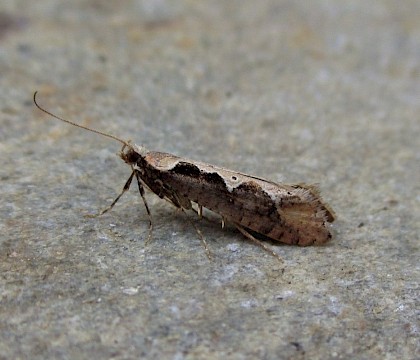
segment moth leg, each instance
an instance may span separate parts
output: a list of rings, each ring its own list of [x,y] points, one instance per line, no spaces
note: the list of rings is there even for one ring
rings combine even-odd
[[[122,191],[112,203],[112,204],[103,210],[96,214],[89,214],[85,215],[85,217],[92,218],[98,217],[98,216],[102,215],[112,209],[126,191],[129,190],[135,172],[133,171],[132,173],[125,184]]]
[[[265,244],[259,240],[257,239],[244,228],[240,225],[236,223],[235,224],[236,228],[245,236],[253,242],[261,247],[272,255],[276,257],[279,261],[283,262],[282,258],[275,252],[269,247]]]
[[[140,179],[139,175],[137,171],[134,171],[136,178],[138,186],[139,192],[141,196],[147,212],[149,221],[149,227],[148,236],[145,243],[147,245],[151,239],[153,226],[151,214],[150,210],[145,197],[145,193],[144,188],[140,180]]]
[[[191,210],[198,216],[199,220],[206,219],[204,220],[210,221],[210,219],[209,218],[202,214],[202,209],[203,207],[199,205],[198,204],[198,209],[196,209],[192,207],[191,207],[190,211]]]
[[[207,256],[209,260],[212,260],[212,255],[204,236],[203,235],[201,231],[199,229],[185,212],[185,211],[181,206],[181,211],[185,214],[188,220],[195,229],[203,245]]]
[[[192,210],[200,215],[201,210],[198,211],[193,208],[189,199],[181,196],[180,197],[179,193],[166,184],[162,184],[159,179],[161,190],[162,191],[156,194],[168,201],[178,209],[184,213],[188,220],[195,229],[205,249],[206,254],[210,261],[212,258],[212,256],[206,241],[202,233],[190,218],[185,210]],[[136,173],[136,177],[138,176]],[[145,202],[146,208],[147,206]]]

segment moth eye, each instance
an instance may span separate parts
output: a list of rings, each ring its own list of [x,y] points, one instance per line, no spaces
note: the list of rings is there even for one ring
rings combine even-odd
[[[236,176],[232,176],[231,179],[235,181],[237,180],[237,177]]]

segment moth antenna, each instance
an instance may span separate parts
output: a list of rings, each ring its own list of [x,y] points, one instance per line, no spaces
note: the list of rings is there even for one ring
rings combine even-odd
[[[133,146],[129,144],[129,142],[123,140],[113,135],[100,131],[88,127],[65,119],[58,116],[40,106],[37,101],[36,98],[38,91],[35,91],[33,96],[33,100],[36,107],[45,113],[59,120],[74,126],[93,132],[98,134],[112,139],[122,143],[123,145],[131,148]]]

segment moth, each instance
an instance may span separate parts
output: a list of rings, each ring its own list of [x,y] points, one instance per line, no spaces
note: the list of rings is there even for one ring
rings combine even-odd
[[[33,101],[41,111],[59,120],[120,142],[122,146],[119,156],[131,169],[131,174],[124,186],[122,191],[109,207],[102,211],[98,215],[105,213],[112,208],[129,188],[135,178],[149,218],[149,238],[152,230],[151,213],[145,197],[145,187],[161,198],[166,200],[182,211],[193,209],[192,203],[196,203],[199,210],[195,210],[201,218],[203,206],[221,216],[223,226],[225,222],[232,224],[245,236],[275,256],[279,256],[260,240],[268,240],[302,246],[323,244],[332,237],[327,224],[334,222],[334,213],[321,198],[319,188],[315,185],[278,183],[254,176],[205,163],[187,159],[167,153],[149,150],[143,146],[137,145],[114,136],[61,118],[46,110],[37,103],[35,91]],[[210,258],[210,253],[201,232],[196,229]]]

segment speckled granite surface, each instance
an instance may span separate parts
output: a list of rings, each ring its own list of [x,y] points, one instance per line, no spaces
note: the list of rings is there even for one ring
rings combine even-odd
[[[418,1],[335,2],[323,1],[201,1],[71,1],[4,1],[0,5],[1,156],[0,251],[0,359],[90,358],[205,359],[414,359],[419,357],[419,187],[420,129],[419,80],[420,30]],[[152,242],[146,246],[147,216],[135,189],[125,196],[112,212],[94,220],[82,216],[107,206],[118,193],[131,172],[115,155],[120,144],[57,122],[34,109],[31,98],[34,90],[40,90],[39,101],[50,110],[67,118],[143,144],[147,147],[232,168],[278,181],[319,183],[324,197],[337,212],[333,240],[327,246],[302,248],[270,244],[285,260],[282,264],[231,229],[222,230],[217,222],[196,221],[216,258],[210,263],[192,225],[170,205],[149,194],[155,229]]]

